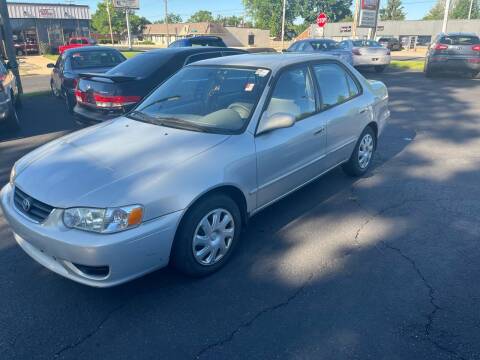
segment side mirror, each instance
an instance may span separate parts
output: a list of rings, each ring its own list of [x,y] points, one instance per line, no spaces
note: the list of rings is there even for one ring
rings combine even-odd
[[[56,65],[52,63],[48,63],[50,64],[47,64],[47,68],[54,68],[55,66]]]
[[[295,123],[296,119],[292,114],[286,113],[275,113],[267,117],[264,112],[264,116],[262,116],[257,132],[257,135],[271,131],[276,129],[292,127]]]

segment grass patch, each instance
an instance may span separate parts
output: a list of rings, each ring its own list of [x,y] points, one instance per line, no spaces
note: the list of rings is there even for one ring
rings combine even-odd
[[[21,96],[21,98],[29,98],[33,97],[40,96],[50,95],[50,90],[42,90],[44,91],[39,91],[23,93]]]
[[[42,56],[54,62],[56,61],[59,55],[51,54],[45,54]]]
[[[122,51],[122,54],[128,59],[133,57],[141,53],[141,51]]]
[[[408,60],[404,61],[398,60],[392,60],[390,65],[393,68],[404,70],[423,71],[424,65],[424,61],[422,60]]]

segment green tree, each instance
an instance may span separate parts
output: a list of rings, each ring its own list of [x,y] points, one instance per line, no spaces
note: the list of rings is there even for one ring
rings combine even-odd
[[[469,0],[457,0],[454,5],[451,13],[451,17],[455,19],[468,19],[468,15],[470,10],[470,6],[472,3],[471,19],[476,19],[480,18],[479,4],[477,0],[474,0],[473,3]]]
[[[424,20],[439,20],[443,19],[444,15],[445,4],[445,0],[438,0],[436,4],[434,5],[423,19]]]
[[[194,23],[201,22],[214,22],[214,18],[211,12],[206,10],[199,10],[191,16],[188,20],[188,22]]]
[[[108,18],[107,6],[104,1],[97,4],[97,9],[92,16],[92,29],[97,33],[105,35],[110,33]],[[120,9],[114,9],[109,1],[109,6],[111,17],[113,33],[117,35],[123,35],[127,33],[125,11]],[[151,23],[145,18],[137,15],[132,12],[129,16],[131,32],[135,35],[141,34],[145,25]]]
[[[168,23],[172,23],[170,24],[177,23],[182,23],[183,21],[182,17],[178,14],[172,13],[168,13],[167,16]],[[153,23],[157,24],[161,24],[165,23],[165,19],[159,19],[161,20],[157,20]]]
[[[401,0],[389,0],[384,8],[380,9],[380,16],[381,20],[404,20],[406,16]]]
[[[337,22],[341,21],[347,17],[352,16],[351,8],[353,0],[300,0],[296,2],[297,6],[296,10],[296,14],[304,19],[305,22],[310,24],[315,22],[318,15],[320,12],[326,13],[330,22]]]
[[[255,26],[264,29],[269,29],[271,36],[280,37],[281,35],[282,16],[283,6],[283,0],[243,0],[243,3],[250,18],[252,18]],[[291,27],[296,16],[296,3],[293,1],[288,1],[286,9],[286,34],[289,27]]]
[[[217,15],[216,19],[215,20],[216,23],[222,24],[225,26],[238,26],[245,23],[245,21],[243,17],[232,15],[234,16],[225,16]]]

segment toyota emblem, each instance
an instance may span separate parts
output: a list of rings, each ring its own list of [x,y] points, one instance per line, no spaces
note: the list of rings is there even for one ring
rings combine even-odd
[[[24,199],[22,202],[22,207],[25,212],[28,212],[30,210],[31,206],[30,200],[28,199]]]

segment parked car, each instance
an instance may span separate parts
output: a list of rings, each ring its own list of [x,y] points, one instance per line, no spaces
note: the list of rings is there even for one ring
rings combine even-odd
[[[9,182],[0,193],[0,204],[20,246],[34,259],[54,272],[83,284],[100,287],[114,286],[140,276],[170,263],[182,272],[194,276],[205,276],[221,268],[231,257],[247,219],[266,207],[339,165],[350,175],[361,176],[370,169],[378,139],[389,116],[387,87],[379,81],[368,81],[352,68],[334,57],[317,54],[249,54],[210,59],[188,65],[163,83],[126,116],[75,132],[37,149],[15,163]]]
[[[402,49],[402,46],[399,40],[399,39],[391,37],[384,37],[378,39],[378,43],[382,46],[392,51],[398,51]]]
[[[245,50],[249,53],[278,53],[276,52],[278,51],[273,48],[265,47],[261,47],[257,48],[255,47],[251,47],[253,48],[248,48]]]
[[[337,41],[329,39],[304,39],[306,40],[295,41],[285,52],[320,52],[331,55],[336,56],[340,58],[348,64],[353,65],[353,58],[352,54],[350,50],[342,49]]]
[[[377,72],[383,72],[390,63],[391,61],[391,57],[390,50],[381,46],[378,42],[370,40],[345,40],[339,43],[341,47],[352,52],[353,56],[353,65],[356,67],[374,67]]]
[[[71,113],[76,102],[74,91],[76,87],[79,78],[79,74],[83,72],[92,72],[103,73],[127,59],[117,50],[112,48],[96,47],[85,47],[72,49],[64,51],[58,58],[55,64],[53,63],[48,64],[47,67],[52,68],[52,73],[50,83],[52,94],[56,97],[64,99],[66,108]]]
[[[431,77],[436,73],[442,71],[452,71],[465,73],[470,75],[475,78],[480,72],[480,39],[477,35],[469,33],[442,33],[435,38],[428,50],[425,61],[424,72],[427,77]]]
[[[59,46],[58,50],[59,54],[63,54],[63,52],[70,49],[83,47],[88,46],[92,46],[97,45],[97,41],[96,40],[92,38],[82,37],[73,37],[68,40],[67,44]]]
[[[215,36],[193,36],[195,37],[190,37],[182,39],[177,40],[171,43],[168,47],[190,47],[203,46],[224,47],[228,47],[224,42],[221,37]]]
[[[32,41],[26,41],[14,40],[14,45],[15,51],[17,56],[21,56],[33,54],[38,54],[39,52],[39,47],[37,43]]]
[[[74,111],[77,121],[84,123],[96,123],[117,117],[129,111],[157,86],[177,71],[182,67],[196,61],[223,56],[242,54],[247,53],[243,50],[230,48],[200,47],[202,48],[177,48],[153,50],[137,55],[100,75],[94,73],[82,74],[75,93],[77,102]]]
[[[2,60],[0,60],[0,125],[4,125],[11,130],[19,130],[20,124],[16,109],[21,104],[18,90],[16,77],[10,69],[10,65]]]

